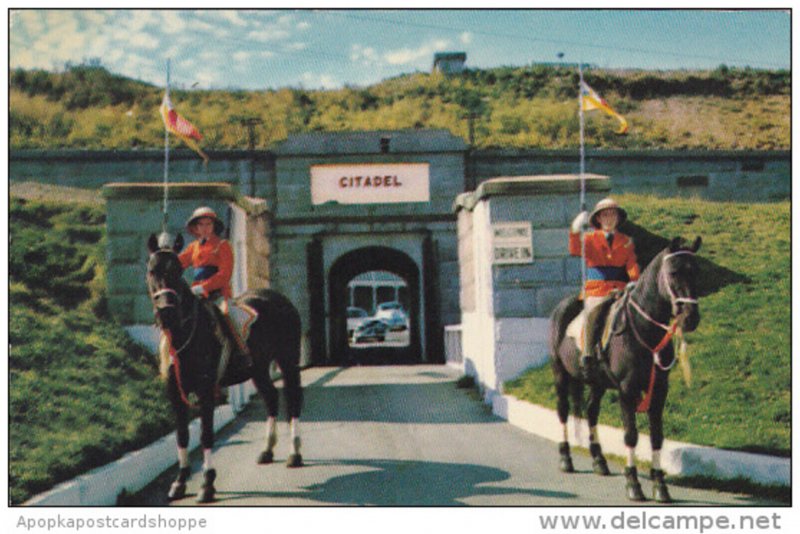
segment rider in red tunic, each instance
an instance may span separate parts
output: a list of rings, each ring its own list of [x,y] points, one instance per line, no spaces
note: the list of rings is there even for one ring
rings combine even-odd
[[[569,253],[574,256],[581,256],[580,230],[589,224],[595,229],[584,232],[584,251],[587,270],[586,282],[582,294],[584,301],[584,314],[585,319],[581,363],[582,373],[587,380],[593,378],[596,358],[591,357],[599,329],[597,318],[600,309],[599,305],[615,290],[623,290],[629,284],[639,279],[640,272],[632,239],[617,229],[627,218],[627,213],[610,197],[599,202],[590,215],[582,211],[572,223],[569,238]]]
[[[184,269],[194,267],[194,276],[192,284],[192,290],[195,294],[207,298],[217,293],[225,299],[233,297],[230,282],[233,272],[233,252],[230,243],[220,237],[224,226],[211,208],[201,207],[196,209],[186,224],[187,230],[197,239],[188,245],[179,258]]]
[[[192,292],[203,298],[207,298],[215,302],[222,312],[225,320],[222,326],[233,339],[248,365],[251,364],[249,351],[233,325],[229,315],[228,299],[232,298],[231,280],[233,272],[234,259],[232,247],[229,242],[220,236],[225,226],[210,207],[198,207],[186,223],[187,230],[196,238],[179,256],[183,269],[193,267],[194,271],[192,286]],[[230,350],[228,338],[221,338],[224,357]]]

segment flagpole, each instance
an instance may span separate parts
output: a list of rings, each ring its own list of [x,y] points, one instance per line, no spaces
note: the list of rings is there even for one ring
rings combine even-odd
[[[579,120],[580,126],[579,130],[580,154],[580,213],[587,212],[585,196],[585,150],[584,127],[583,85],[584,85],[581,60],[578,64],[579,76],[579,89],[578,93],[579,107]],[[581,273],[582,277],[581,292],[584,292],[586,284],[585,238],[584,234],[586,229],[585,225],[581,225],[580,237],[581,247]],[[584,309],[586,299],[584,294]]]
[[[162,232],[167,233],[168,213],[168,178],[169,156],[169,131],[165,125],[164,132],[164,183],[163,206]],[[166,70],[166,92],[165,99],[169,99],[170,79],[170,59],[167,57]]]

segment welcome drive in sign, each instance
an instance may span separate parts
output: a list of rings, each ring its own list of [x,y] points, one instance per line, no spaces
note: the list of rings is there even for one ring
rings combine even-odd
[[[430,198],[429,187],[429,163],[409,163],[379,164],[346,164],[312,165],[310,169],[311,175],[311,197],[313,205],[317,205],[332,201],[344,204],[396,203],[409,202],[428,202]]]

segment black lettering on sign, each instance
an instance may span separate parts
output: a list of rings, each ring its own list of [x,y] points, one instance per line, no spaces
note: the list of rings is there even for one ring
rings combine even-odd
[[[383,176],[343,176],[339,178],[338,182],[339,188],[393,187],[401,187],[404,185],[399,180],[397,175],[387,175]]]

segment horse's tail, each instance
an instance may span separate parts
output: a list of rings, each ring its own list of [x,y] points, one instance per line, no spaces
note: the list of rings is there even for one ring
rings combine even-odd
[[[571,399],[571,404],[573,415],[576,419],[582,419],[584,410],[584,384],[578,380],[570,380],[569,385],[569,392]]]
[[[558,351],[570,323],[581,311],[584,305],[577,295],[570,295],[560,301],[551,314],[549,340],[551,357],[555,359],[559,357]]]

